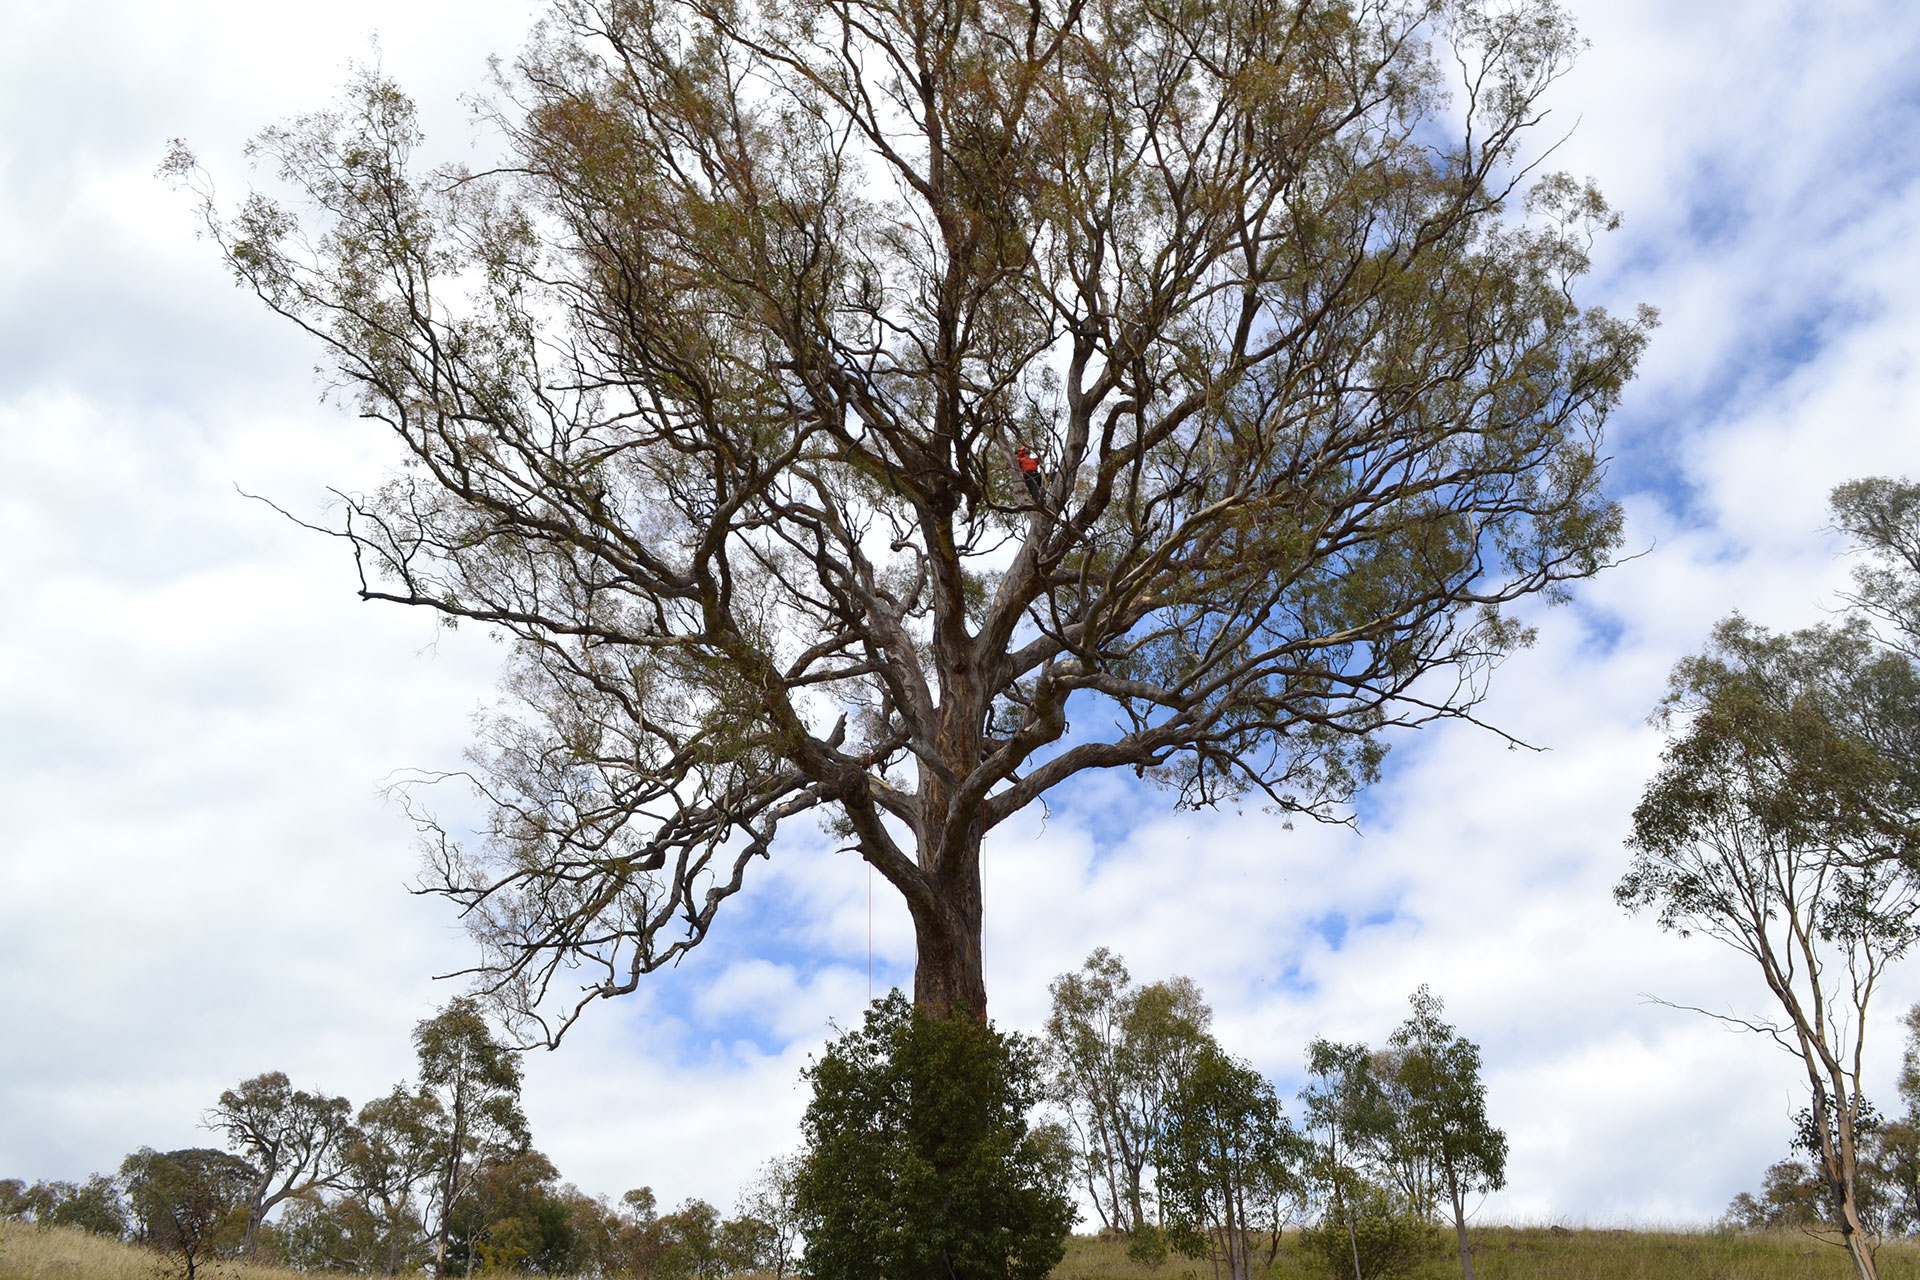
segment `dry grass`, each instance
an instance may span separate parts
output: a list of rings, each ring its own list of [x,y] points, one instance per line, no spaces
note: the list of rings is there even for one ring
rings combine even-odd
[[[1852,1271],[1842,1251],[1794,1233],[1742,1235],[1544,1228],[1484,1228],[1472,1233],[1477,1280],[1846,1280]],[[159,1280],[175,1274],[159,1254],[62,1227],[41,1231],[27,1225],[0,1221],[0,1280]],[[1127,1260],[1123,1242],[1076,1237],[1051,1280],[1212,1280],[1211,1267],[1176,1257],[1154,1269]],[[1883,1280],[1920,1280],[1920,1246],[1903,1244],[1884,1247],[1879,1258]],[[202,1271],[209,1280],[313,1280],[285,1269],[220,1262]],[[1323,1280],[1293,1248],[1284,1246],[1268,1280]],[[1461,1274],[1456,1256],[1438,1256],[1414,1280],[1448,1280]]]
[[[1494,1227],[1470,1231],[1477,1280],[1849,1280],[1853,1268],[1842,1250],[1796,1233],[1736,1234]],[[1175,1257],[1154,1269],[1127,1260],[1123,1242],[1076,1237],[1051,1280],[1214,1280],[1210,1266]],[[1901,1244],[1884,1246],[1879,1255],[1882,1280],[1920,1280],[1920,1246]],[[1330,1280],[1289,1244],[1284,1245],[1268,1280]],[[1462,1275],[1452,1236],[1447,1233],[1448,1252],[1435,1258],[1410,1280],[1445,1280]]]
[[[61,1226],[42,1230],[20,1222],[0,1221],[0,1280],[162,1280],[178,1273],[165,1257],[152,1251]],[[286,1269],[218,1261],[198,1268],[198,1275],[208,1280],[311,1280]]]

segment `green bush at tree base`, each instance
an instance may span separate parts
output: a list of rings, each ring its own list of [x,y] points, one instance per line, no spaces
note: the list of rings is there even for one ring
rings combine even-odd
[[[1040,1280],[1059,1262],[1075,1214],[1065,1190],[1069,1166],[1057,1134],[1028,1128],[1026,1116],[1040,1098],[1039,1054],[1031,1040],[996,1030],[962,1014],[944,1020],[917,1011],[898,990],[870,1005],[862,1028],[842,1034],[807,1071],[815,1092],[802,1121],[806,1146],[795,1181],[795,1205],[807,1243],[803,1270],[814,1280]]]

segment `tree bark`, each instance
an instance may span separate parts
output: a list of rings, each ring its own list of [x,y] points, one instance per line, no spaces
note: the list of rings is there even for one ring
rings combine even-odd
[[[1465,1280],[1474,1280],[1475,1275],[1473,1267],[1464,1216],[1464,1197],[1455,1171],[1450,1164],[1445,1167],[1458,1244]]]
[[[1856,1280],[1877,1280],[1877,1268],[1858,1209],[1856,1156],[1846,1082],[1840,1071],[1829,1065],[1833,1078],[1824,1082],[1814,1070],[1809,1055],[1809,1074],[1813,1086],[1812,1115],[1820,1141],[1819,1157],[1837,1215],[1845,1246],[1855,1267]],[[1803,1056],[1810,1047],[1803,1033],[1802,1042]],[[1835,1142],[1835,1128],[1840,1131]]]
[[[913,997],[916,1007],[940,1018],[964,1014],[984,1023],[988,1015],[982,958],[978,831],[976,826],[971,850],[947,850],[933,877],[939,889],[931,902],[908,899],[916,933],[916,960]]]
[[[1350,1206],[1344,1206],[1344,1213],[1345,1220],[1348,1230],[1355,1280],[1364,1280],[1357,1248],[1357,1236],[1353,1212]]]
[[[941,1019],[961,1013],[985,1024],[988,1014],[983,964],[980,858],[985,827],[982,807],[955,794],[982,759],[981,703],[975,689],[978,674],[970,669],[970,644],[962,626],[943,618],[948,627],[938,627],[934,649],[944,673],[939,727],[934,744],[945,768],[920,767],[920,784],[923,806],[914,836],[923,892],[906,894],[916,931],[915,1006]]]
[[[254,1201],[250,1207],[243,1241],[242,1252],[250,1259],[260,1262],[258,1236],[259,1230],[268,1211],[268,1206],[261,1204],[257,1192]]]

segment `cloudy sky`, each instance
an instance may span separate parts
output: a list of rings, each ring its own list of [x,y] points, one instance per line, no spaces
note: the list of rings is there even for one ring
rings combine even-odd
[[[370,488],[391,460],[368,426],[319,401],[314,350],[228,284],[184,201],[152,176],[170,136],[185,135],[230,195],[247,182],[241,144],[258,127],[322,104],[377,32],[382,64],[414,92],[443,154],[468,145],[462,95],[519,44],[536,11],[520,0],[267,6],[210,0],[0,0],[0,980],[0,1176],[71,1178],[114,1167],[132,1147],[200,1145],[199,1115],[223,1087],[267,1069],[363,1102],[410,1072],[409,1028],[455,992],[432,978],[470,956],[445,906],[406,893],[417,863],[410,826],[381,790],[401,770],[456,766],[502,652],[482,634],[437,632],[428,617],[356,602],[345,556],[243,494],[319,518],[330,488]],[[1511,1137],[1510,1187],[1484,1209],[1496,1220],[1614,1223],[1704,1222],[1785,1150],[1798,1093],[1792,1063],[1765,1044],[1643,999],[1757,1011],[1756,979],[1707,941],[1669,939],[1612,905],[1628,815],[1660,747],[1644,720],[1671,665],[1731,610],[1786,628],[1826,617],[1847,570],[1823,508],[1830,486],[1854,475],[1920,473],[1920,236],[1920,7],[1893,0],[1586,0],[1574,5],[1593,47],[1554,97],[1558,166],[1597,178],[1627,220],[1600,248],[1586,297],[1620,310],[1651,302],[1664,323],[1612,429],[1614,491],[1628,507],[1631,560],[1540,617],[1540,643],[1499,672],[1488,717],[1548,751],[1526,754],[1464,726],[1401,739],[1357,829],[1286,829],[1258,812],[1172,815],[1158,794],[1118,782],[1090,786],[995,833],[987,852],[988,979],[1002,1024],[1037,1029],[1049,980],[1104,943],[1142,979],[1189,973],[1211,998],[1222,1040],[1293,1092],[1309,1037],[1384,1040],[1423,981],[1485,1053],[1491,1114]],[[783,848],[691,961],[585,1021],[561,1051],[527,1060],[527,1102],[537,1142],[584,1189],[730,1201],[754,1165],[794,1143],[805,1057],[868,997],[868,886],[862,866],[804,835]],[[912,954],[905,912],[878,896],[871,911],[875,984],[907,980]],[[1889,1100],[1898,1011],[1920,998],[1920,959],[1894,974],[1875,1031],[1875,1084]]]

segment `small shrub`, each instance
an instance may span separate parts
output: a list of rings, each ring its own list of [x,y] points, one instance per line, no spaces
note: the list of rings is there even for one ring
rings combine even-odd
[[[1301,1250],[1331,1280],[1352,1280],[1357,1255],[1360,1280],[1386,1280],[1411,1274],[1426,1261],[1444,1251],[1444,1236],[1432,1223],[1376,1186],[1360,1185],[1346,1197],[1342,1213],[1330,1208],[1315,1225],[1300,1233]]]
[[[1151,1223],[1144,1223],[1131,1233],[1126,1250],[1126,1258],[1140,1265],[1156,1268],[1164,1264],[1169,1256],[1169,1247],[1165,1232]]]

